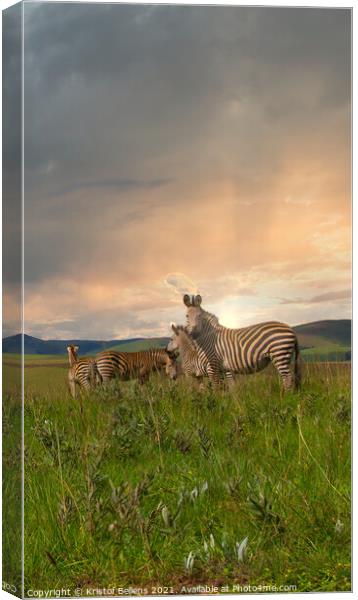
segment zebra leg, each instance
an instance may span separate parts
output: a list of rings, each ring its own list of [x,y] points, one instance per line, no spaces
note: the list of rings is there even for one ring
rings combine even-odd
[[[198,384],[198,388],[200,392],[204,392],[206,388],[204,381],[203,376],[198,376],[197,375],[196,380]]]
[[[94,389],[97,385],[102,383],[102,377],[99,371],[95,362],[96,361],[92,361],[89,365],[89,370],[88,381],[89,387],[90,389]]]
[[[290,391],[294,388],[293,381],[293,376],[291,372],[289,371],[288,373],[282,374],[281,375],[282,380],[284,389],[284,391]]]
[[[290,352],[283,355],[275,356],[271,358],[273,364],[279,374],[283,384],[284,392],[289,391],[293,389],[294,385],[294,379],[290,367],[292,352]]]
[[[219,369],[217,366],[213,365],[209,365],[207,368],[207,372],[209,379],[212,384],[214,388],[218,388],[220,383],[220,374]]]
[[[82,390],[88,393],[92,388],[92,384],[91,380],[87,379],[81,385]]]
[[[98,369],[96,370],[95,385],[101,385],[103,383],[103,379]]]
[[[139,372],[139,380],[142,385],[149,379],[149,372],[147,368],[146,367],[142,367]]]
[[[228,384],[229,388],[232,388],[234,384],[234,380],[233,373],[230,371],[226,371],[225,374],[225,379]]]
[[[68,382],[69,390],[73,398],[77,397],[76,396],[76,384],[74,379],[73,378],[71,372],[68,377]]]

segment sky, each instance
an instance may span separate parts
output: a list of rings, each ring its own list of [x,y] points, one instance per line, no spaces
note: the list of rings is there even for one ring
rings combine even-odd
[[[26,3],[24,37],[25,167],[25,329],[28,334],[47,339],[81,338],[104,339],[169,335],[171,322],[185,322],[182,294],[201,292],[204,308],[216,314],[225,326],[238,327],[276,318],[292,325],[323,319],[351,318],[351,198],[350,11],[345,9],[99,5]]]

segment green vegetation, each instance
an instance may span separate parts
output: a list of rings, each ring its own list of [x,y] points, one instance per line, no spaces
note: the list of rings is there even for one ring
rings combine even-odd
[[[308,363],[305,368],[302,392],[282,395],[275,372],[269,369],[254,376],[239,377],[232,390],[198,392],[186,379],[175,382],[154,375],[144,387],[135,382],[114,383],[76,401],[69,396],[64,382],[67,370],[56,366],[25,369],[25,441],[26,451],[25,494],[25,589],[83,588],[83,594],[95,587],[131,587],[171,586],[179,593],[182,585],[213,584],[296,586],[297,591],[337,591],[350,590],[350,365]]]
[[[112,350],[124,352],[137,352],[145,350],[152,348],[156,348],[165,347],[168,343],[168,338],[153,338],[149,339],[138,340],[130,342],[117,344],[107,350]]]
[[[306,362],[307,361],[315,361],[332,362],[351,361],[351,347],[332,343],[330,344],[328,343],[323,345],[305,349],[301,352]]]
[[[22,531],[21,504],[22,471],[21,456],[22,424],[21,377],[21,370],[16,367],[11,369],[4,366],[2,381],[3,385],[2,412],[2,524],[2,560],[3,588],[21,598],[21,589],[22,571],[21,567]]]
[[[331,343],[338,344],[344,346],[350,346],[351,342],[351,321],[348,319],[341,319],[339,320],[323,320],[295,326],[294,329],[298,336],[299,342],[302,346],[320,346]]]
[[[297,334],[300,346],[303,350],[302,353],[306,361],[326,361],[330,362],[343,361],[351,361],[351,320],[337,320],[319,321],[294,327],[294,329]]]
[[[67,353],[62,355],[49,355],[29,354],[25,354],[25,366],[33,364],[37,366],[39,364],[48,362],[59,363],[68,363]],[[3,361],[5,365],[12,365],[15,363],[21,366],[21,354],[3,353]]]

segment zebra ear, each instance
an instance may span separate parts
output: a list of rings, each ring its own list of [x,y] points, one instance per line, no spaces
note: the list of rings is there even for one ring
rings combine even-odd
[[[79,346],[75,345],[77,346],[73,346],[73,348],[74,352],[78,352],[79,348]]]
[[[191,304],[190,296],[187,294],[186,293],[183,297],[183,301],[185,305],[189,307]]]
[[[178,329],[173,322],[171,325],[171,327],[173,331],[177,336],[178,333]]]
[[[202,297],[198,294],[194,299],[194,300],[193,304],[196,306],[200,306],[202,301]]]

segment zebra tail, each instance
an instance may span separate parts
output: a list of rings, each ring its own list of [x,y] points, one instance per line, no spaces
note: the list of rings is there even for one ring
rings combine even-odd
[[[95,360],[94,360],[90,362],[89,369],[89,375],[90,387],[92,388],[96,386],[96,384],[102,383],[103,380],[101,375],[98,369],[97,364]]]
[[[300,389],[302,376],[302,359],[297,339],[296,338],[295,345],[295,353],[294,372],[294,376],[295,388],[296,390]]]

